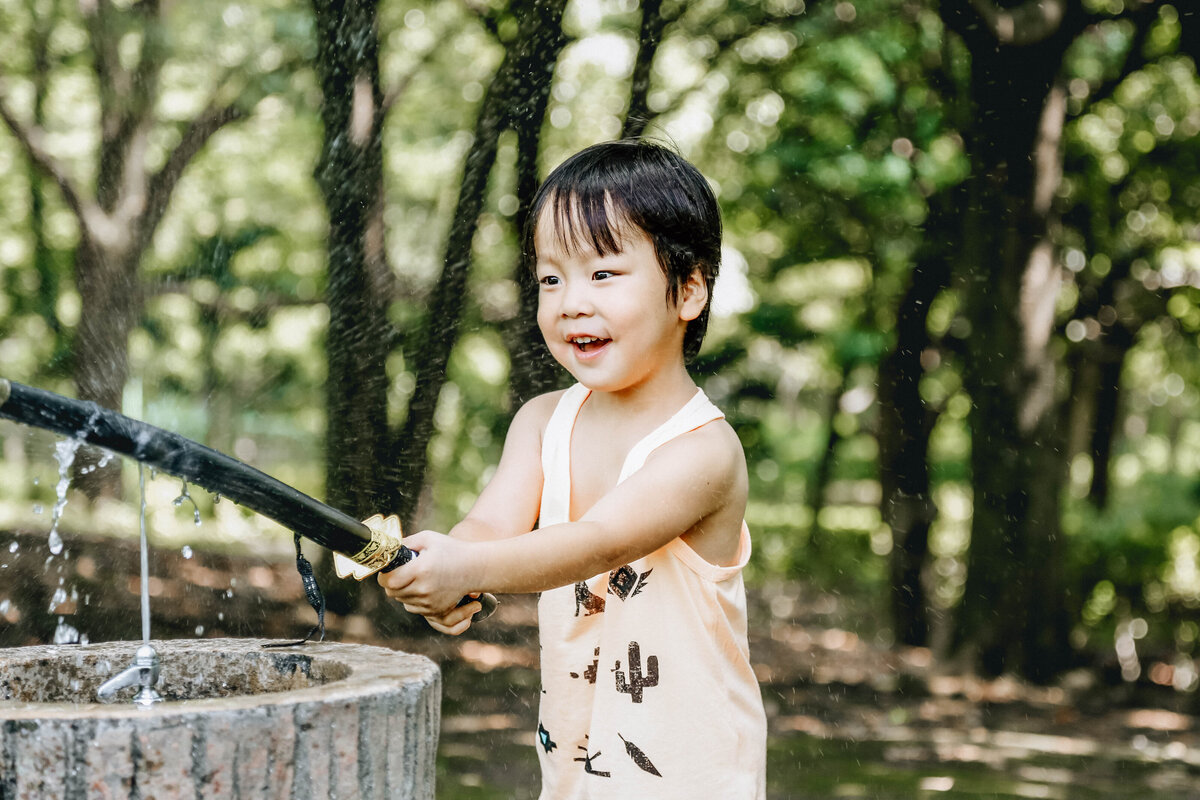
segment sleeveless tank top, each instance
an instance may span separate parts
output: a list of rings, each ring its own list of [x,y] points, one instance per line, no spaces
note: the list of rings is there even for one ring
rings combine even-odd
[[[737,564],[726,567],[708,563],[679,537],[644,557],[608,573],[542,593],[538,603],[542,680],[537,745],[543,780],[540,800],[686,799],[759,800],[765,797],[766,722],[760,691],[749,661],[745,593],[741,572],[750,555],[750,533],[743,522]],[[539,525],[544,526],[570,521],[570,442],[575,420],[590,391],[578,383],[565,392],[548,423],[542,442],[543,489]],[[638,471],[654,448],[724,416],[700,390],[671,418],[630,449],[618,481]]]

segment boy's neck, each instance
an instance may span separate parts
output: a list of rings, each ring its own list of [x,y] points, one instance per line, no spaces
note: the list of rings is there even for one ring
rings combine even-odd
[[[677,369],[668,370],[656,375],[649,381],[627,389],[613,392],[593,390],[588,401],[595,409],[634,416],[646,414],[674,413],[691,399],[697,391],[697,385],[681,362]]]

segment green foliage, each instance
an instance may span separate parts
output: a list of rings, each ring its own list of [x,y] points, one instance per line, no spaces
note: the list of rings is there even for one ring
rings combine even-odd
[[[737,300],[715,316],[695,372],[741,436],[750,466],[756,578],[781,573],[883,592],[891,538],[879,515],[877,368],[894,343],[898,306],[916,261],[932,244],[956,254],[962,232],[937,227],[932,212],[968,177],[969,59],[960,41],[943,29],[934,3],[875,0],[829,3],[714,1],[664,4],[669,24],[653,65],[650,135],[672,141],[708,175],[723,207],[727,250],[719,292]],[[1063,139],[1064,174],[1053,233],[1063,276],[1052,349],[1063,368],[1059,394],[1065,401],[1073,368],[1120,352],[1125,360],[1112,496],[1104,512],[1087,504],[1088,482],[1075,475],[1064,521],[1082,634],[1099,650],[1127,618],[1147,618],[1154,638],[1186,650],[1180,627],[1197,600],[1183,582],[1200,515],[1196,493],[1200,322],[1200,86],[1192,60],[1182,55],[1179,10],[1163,3],[1143,32],[1117,2],[1084,4],[1101,18],[1072,44],[1063,71],[1069,116]],[[159,167],[208,98],[237,99],[250,117],[219,132],[188,166],[142,265],[145,314],[129,342],[138,411],[290,476],[305,490],[321,495],[327,218],[312,176],[322,142],[311,8],[302,1],[171,5],[160,43],[166,58],[145,160]],[[505,3],[388,0],[380,5],[381,79],[389,104],[383,134],[386,203],[384,245],[395,283],[388,314],[397,336],[388,364],[390,413],[400,420],[412,395],[415,334],[440,270],[446,234],[480,102],[517,22]],[[463,329],[437,415],[424,524],[444,529],[464,513],[496,461],[510,414],[502,328],[517,313],[515,140],[504,136],[477,233]],[[4,375],[70,393],[69,358],[81,311],[72,271],[80,233],[62,195],[6,132],[0,142],[0,369]],[[75,4],[0,0],[0,93],[23,121],[40,114],[47,149],[77,181],[94,182],[99,96],[85,28]],[[970,410],[957,343],[972,334],[961,281],[933,299],[919,392],[935,419],[929,467],[940,508],[933,564],[943,606],[960,590],[970,511]],[[556,70],[539,158],[544,171],[581,146],[620,134],[641,16],[633,3],[572,4],[564,26],[572,38]],[[833,431],[833,459],[819,520],[807,504]],[[123,4],[118,3],[129,49],[146,45]],[[1085,452],[1086,420],[1070,446]]]
[[[1067,512],[1064,526],[1073,543],[1069,568],[1081,604],[1078,636],[1089,643],[1101,644],[1115,640],[1122,627],[1139,618],[1144,627],[1139,637],[1151,657],[1171,660],[1178,646],[1186,653],[1195,652],[1194,638],[1183,642],[1178,635],[1200,606],[1200,561],[1200,477],[1151,473],[1119,492],[1109,510],[1098,511],[1087,503],[1077,502]]]

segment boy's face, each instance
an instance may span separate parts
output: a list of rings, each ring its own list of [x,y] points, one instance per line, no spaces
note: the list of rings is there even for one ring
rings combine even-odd
[[[687,323],[698,316],[707,302],[707,293],[698,270],[682,289],[675,304],[667,301],[667,283],[652,242],[645,232],[628,222],[621,227],[622,251],[601,257],[588,241],[576,239],[570,248],[563,247],[548,205],[542,209],[534,235],[539,286],[538,324],[554,358],[581,383],[596,391],[621,392],[642,386],[667,369],[683,367],[682,345]]]

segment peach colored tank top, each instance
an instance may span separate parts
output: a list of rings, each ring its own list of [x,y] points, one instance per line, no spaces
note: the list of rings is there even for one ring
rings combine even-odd
[[[537,748],[543,776],[540,800],[603,800],[720,798],[724,800],[760,800],[765,797],[766,722],[760,691],[749,662],[745,593],[741,572],[752,550],[748,529],[743,524],[737,564],[725,568],[706,562],[680,538],[643,558],[580,583],[543,592],[539,601],[542,683]],[[546,428],[541,451],[544,480],[540,517],[542,527],[570,520],[570,441],[575,420],[590,391],[578,383],[565,392]],[[619,481],[639,470],[653,449],[724,415],[699,391],[679,412],[633,447],[627,455]]]

